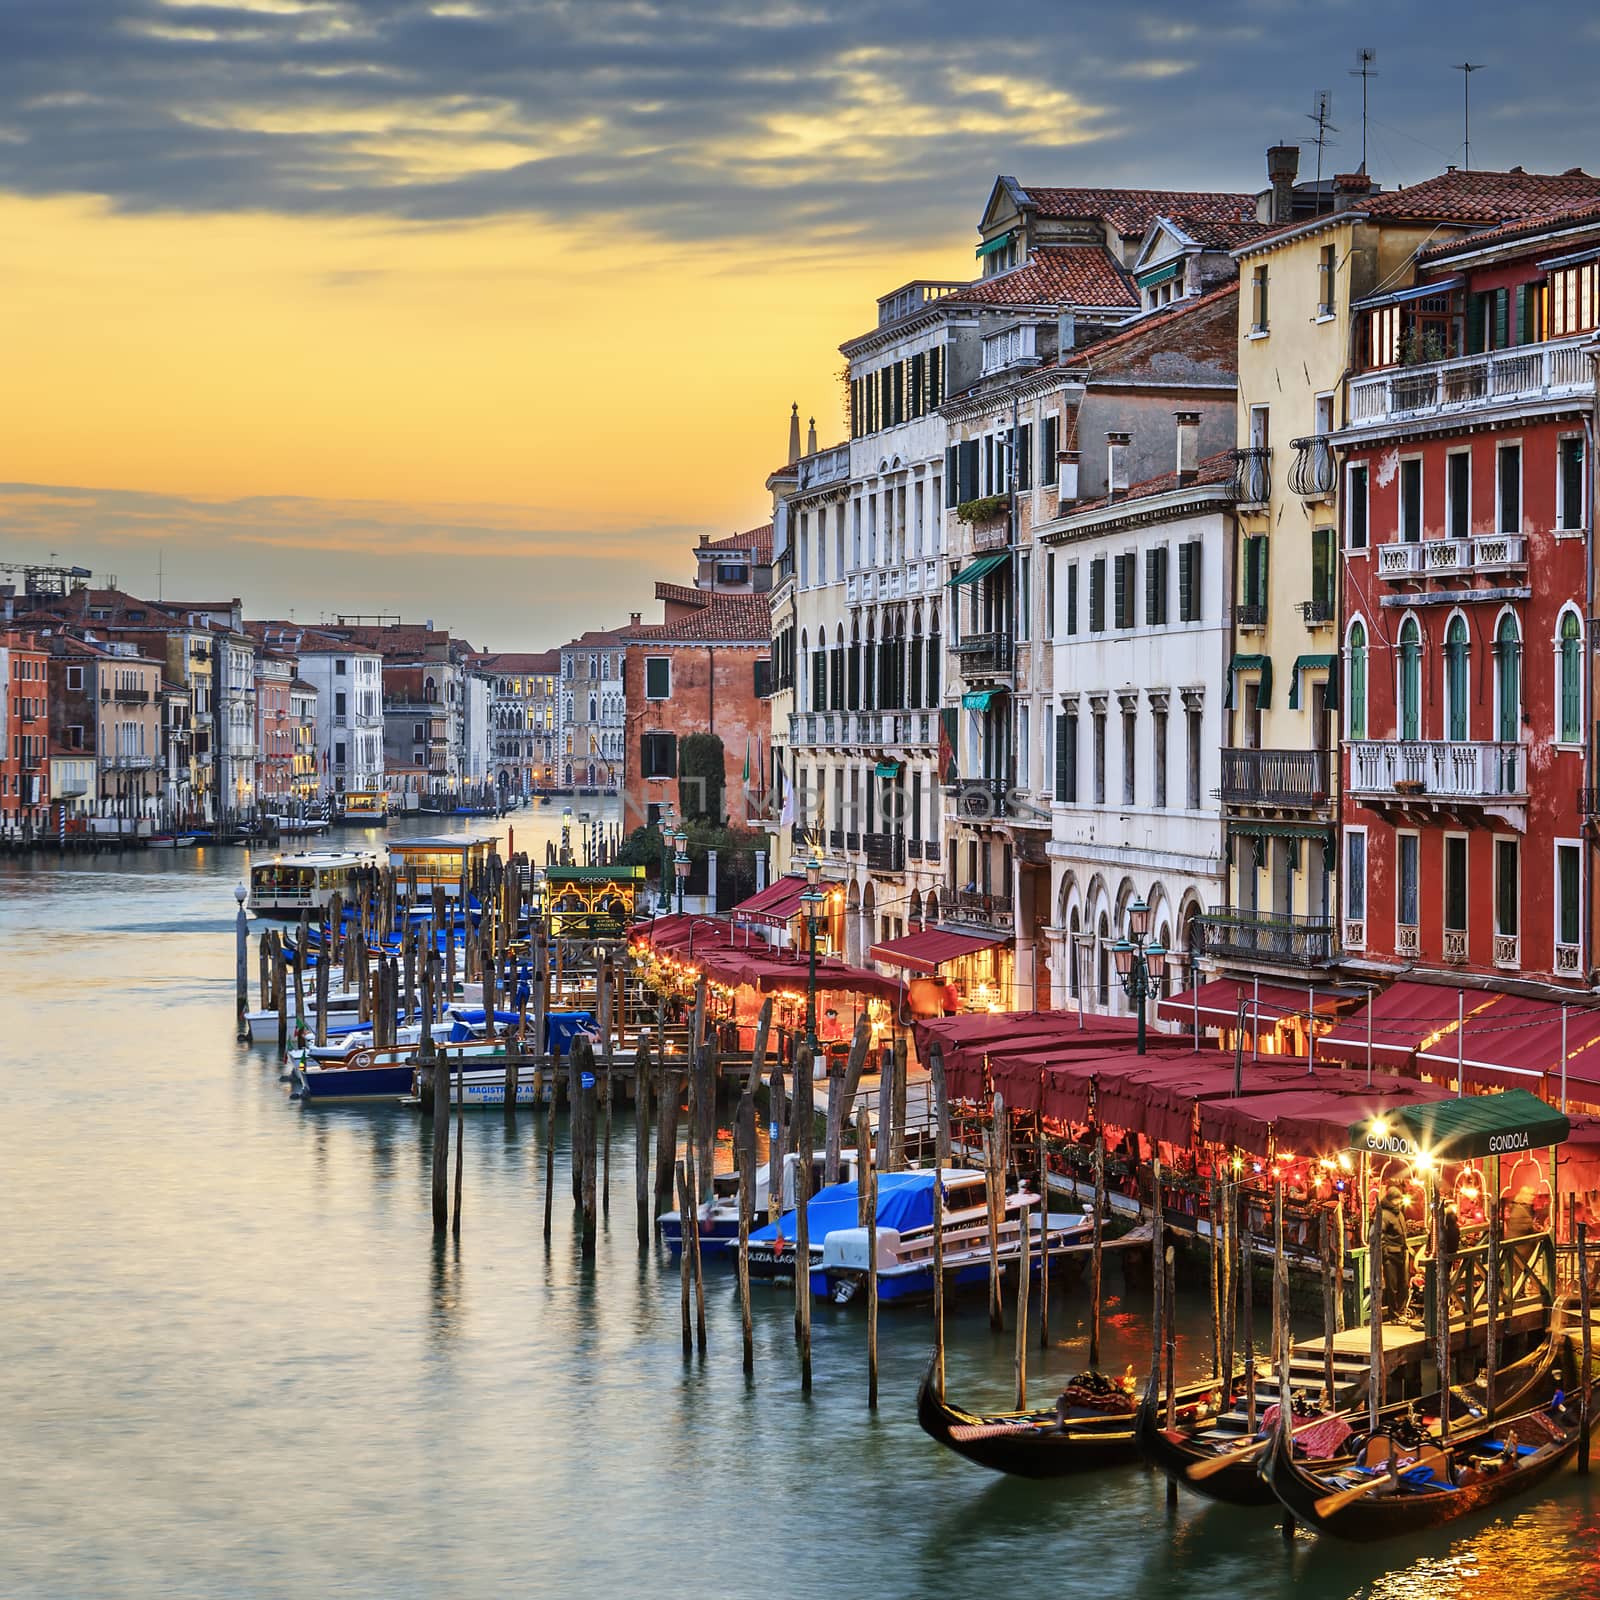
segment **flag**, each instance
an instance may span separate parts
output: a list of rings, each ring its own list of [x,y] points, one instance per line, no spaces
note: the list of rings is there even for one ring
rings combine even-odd
[[[780,765],[778,776],[781,789],[781,809],[779,821],[781,826],[792,826],[795,821],[795,798],[793,788]]]
[[[751,774],[750,740],[747,736],[742,778],[743,786],[748,790]]]

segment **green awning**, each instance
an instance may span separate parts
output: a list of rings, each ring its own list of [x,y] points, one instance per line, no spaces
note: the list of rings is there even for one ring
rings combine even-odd
[[[980,243],[976,249],[976,257],[980,259],[1003,248],[1010,243],[1015,234],[1015,230],[1008,230],[987,241]]]
[[[1338,657],[1333,654],[1311,654],[1297,657],[1292,670],[1291,685],[1287,709],[1300,709],[1300,682],[1302,672],[1308,670],[1334,669]],[[1330,679],[1330,700],[1334,695],[1331,677]]]
[[[976,583],[1008,559],[1009,552],[1006,551],[979,557],[948,580],[947,586],[956,586]]]
[[[994,696],[1002,691],[994,689],[976,691],[970,691],[963,693],[962,704],[965,709],[985,712]]]
[[[1269,709],[1272,680],[1272,664],[1270,656],[1259,654],[1235,654],[1230,665],[1224,708],[1231,709],[1234,704],[1234,679],[1239,672],[1259,671],[1260,675],[1258,706],[1262,709]]]
[[[1183,260],[1178,260],[1149,272],[1136,274],[1136,280],[1141,288],[1150,288],[1176,278],[1183,269]]]
[[[901,769],[901,763],[893,761],[884,761],[876,764],[874,771],[874,776],[881,779],[894,779],[899,776]]]
[[[1564,1142],[1571,1132],[1567,1117],[1527,1090],[1513,1089],[1493,1094],[1450,1099],[1395,1109],[1351,1126],[1351,1149],[1406,1156],[1425,1152],[1437,1162],[1453,1162],[1503,1154],[1512,1156]]]
[[[1307,824],[1269,821],[1229,820],[1228,827],[1230,834],[1241,836],[1300,838],[1319,840],[1326,843],[1331,837],[1331,826],[1324,824]]]

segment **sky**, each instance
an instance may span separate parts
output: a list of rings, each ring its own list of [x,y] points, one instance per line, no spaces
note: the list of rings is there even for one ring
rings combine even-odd
[[[1152,0],[1112,6],[1060,0],[374,0],[0,0],[0,562],[61,558],[150,596],[243,596],[249,616],[403,613],[497,649],[540,649],[655,607],[653,581],[688,578],[690,545],[768,520],[767,474],[783,460],[792,401],[827,445],[842,436],[838,343],[872,325],[876,297],[912,278],[972,276],[976,221],[997,172],[1037,184],[1257,190],[1268,143],[1307,138],[1313,93],[1333,91],[1332,171],[1360,163],[1359,47],[1378,51],[1368,119],[1368,169],[1384,185],[1416,181],[1461,158],[1462,76],[1450,63],[1473,60],[1473,165],[1600,171],[1600,134],[1592,114],[1600,19],[1580,5],[1457,3],[1442,30],[1434,6],[1279,0]]]

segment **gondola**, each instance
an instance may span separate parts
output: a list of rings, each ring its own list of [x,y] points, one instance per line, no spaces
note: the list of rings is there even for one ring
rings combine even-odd
[[[1406,1450],[1380,1428],[1364,1442],[1356,1462],[1313,1466],[1296,1460],[1280,1431],[1275,1439],[1264,1471],[1273,1493],[1296,1520],[1317,1532],[1364,1544],[1428,1530],[1526,1493],[1559,1471],[1577,1451],[1583,1434],[1577,1394],[1563,1388],[1563,1380],[1572,1378],[1564,1337],[1551,1337],[1526,1383],[1493,1423],[1483,1422],[1455,1433],[1446,1445],[1430,1439]]]
[[[1055,1478],[1137,1460],[1136,1414],[1130,1409],[1103,1410],[1070,1406],[979,1414],[954,1407],[937,1395],[934,1380],[936,1356],[930,1362],[918,1392],[918,1421],[928,1435],[959,1455],[991,1470],[1034,1479]],[[1214,1380],[1177,1391],[1180,1414],[1189,1417],[1217,1385]]]

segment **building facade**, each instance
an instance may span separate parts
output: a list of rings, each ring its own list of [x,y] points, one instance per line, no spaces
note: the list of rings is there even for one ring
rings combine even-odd
[[[296,733],[291,694],[296,667],[295,658],[285,653],[259,651],[255,658],[256,753],[256,788],[261,800],[272,803],[274,808],[293,795]]]
[[[504,799],[524,798],[552,787],[554,781],[557,687],[560,671],[559,651],[536,653],[489,653],[478,658],[478,665],[487,673],[490,686],[491,768],[496,789]]]
[[[559,751],[560,789],[582,794],[621,795],[625,757],[626,711],[622,678],[624,637],[619,630],[592,630],[560,648]]]
[[[49,658],[44,643],[32,630],[0,629],[0,684],[3,688],[3,702],[0,706],[0,831],[25,833],[41,832],[49,823]]]

